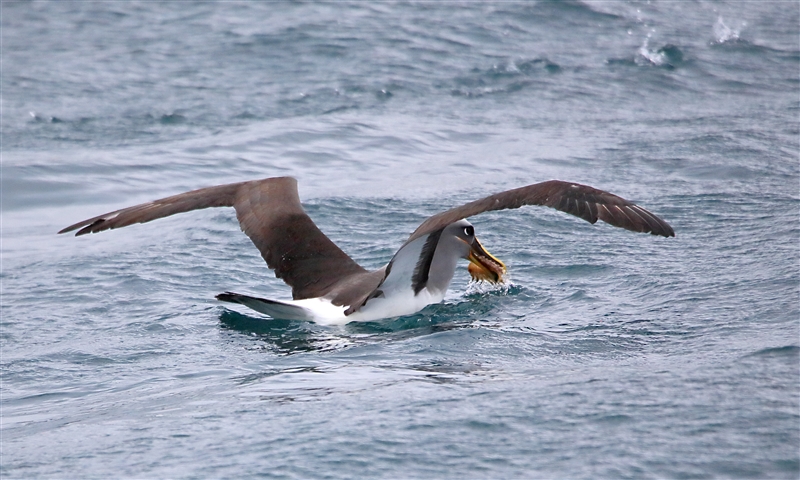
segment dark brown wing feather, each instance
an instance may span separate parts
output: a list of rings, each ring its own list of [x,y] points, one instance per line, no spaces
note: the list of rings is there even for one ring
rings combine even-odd
[[[329,292],[334,285],[344,277],[367,272],[354,261],[321,232],[304,211],[300,202],[295,178],[283,177],[204,188],[104,214],[72,225],[58,232],[63,233],[79,229],[77,236],[149,221],[175,214],[204,208],[230,206],[234,207],[242,229],[254,243],[271,269],[292,288],[293,298],[298,299],[319,297]]]
[[[456,221],[488,211],[518,208],[525,205],[538,205],[547,206],[579,217],[593,224],[599,219],[615,226],[638,232],[644,232],[667,237],[675,236],[671,226],[657,216],[625,199],[605,191],[584,185],[556,180],[552,180],[498,193],[440,213],[432,216],[426,220],[416,229],[407,242],[442,228]]]
[[[235,206],[240,225],[259,250],[270,268],[274,269],[277,277],[282,279],[291,286],[294,299],[314,298],[326,295],[335,285],[346,277],[367,272],[362,268],[320,231],[303,209],[298,196],[296,179],[286,178],[278,182],[269,182],[273,179],[245,183],[238,191]]]
[[[75,235],[78,236],[150,221],[179,213],[212,207],[234,206],[237,191],[245,183],[237,183],[200,189],[114,211],[82,221],[65,228],[57,233],[61,234],[80,229]]]

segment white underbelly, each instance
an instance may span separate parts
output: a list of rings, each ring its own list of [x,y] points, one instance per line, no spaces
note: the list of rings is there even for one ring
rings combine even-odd
[[[416,296],[410,288],[406,290],[395,291],[389,298],[381,297],[372,299],[363,307],[358,311],[352,314],[347,317],[347,322],[365,322],[413,314],[421,310],[428,305],[441,302],[444,297],[444,293],[437,290],[430,291],[424,287]]]
[[[366,322],[395,317],[414,314],[428,305],[441,302],[444,297],[444,292],[423,288],[418,294],[414,295],[413,290],[409,289],[397,290],[389,297],[379,297],[371,299],[367,304],[358,311],[348,316],[344,314],[348,306],[334,306],[329,300],[322,298],[317,298],[298,300],[286,300],[281,302],[288,305],[292,305],[303,308],[303,318],[322,325],[342,325],[352,322]]]

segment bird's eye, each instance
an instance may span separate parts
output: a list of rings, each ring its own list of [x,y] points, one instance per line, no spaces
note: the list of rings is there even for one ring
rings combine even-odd
[[[474,230],[473,226],[468,226],[463,229],[465,235],[470,237],[474,235]]]

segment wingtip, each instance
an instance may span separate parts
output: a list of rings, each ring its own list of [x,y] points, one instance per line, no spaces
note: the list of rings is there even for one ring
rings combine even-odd
[[[666,238],[675,237],[675,233],[673,229],[669,226],[666,226],[668,227],[662,230],[656,231],[655,230],[650,232],[652,235],[661,236]]]
[[[57,234],[62,234],[71,232],[80,227],[76,226],[71,226],[63,229],[57,232]],[[80,236],[90,232],[83,231],[85,230],[83,229],[78,231],[75,234],[75,236]]]
[[[81,222],[74,224],[64,228],[57,232],[57,234],[62,234],[70,232],[80,228],[84,226],[86,222]],[[79,236],[89,232],[85,232],[86,228],[84,228],[76,232],[75,236]]]
[[[662,221],[663,223],[663,233],[661,233],[661,235],[668,238],[671,237],[675,237],[675,233],[673,227],[664,221]]]
[[[99,219],[92,222],[86,221],[75,224],[65,228],[59,231],[58,234],[66,233],[70,232],[74,230],[78,230],[75,234],[76,237],[109,229],[115,227],[110,227],[98,228],[98,224],[99,225],[105,222],[105,219]]]
[[[62,234],[71,232],[77,229],[79,227],[75,227],[73,226],[71,227],[67,227],[57,232],[57,234]],[[75,234],[74,236],[81,236],[91,232],[87,231],[84,227],[84,229],[78,230]]]

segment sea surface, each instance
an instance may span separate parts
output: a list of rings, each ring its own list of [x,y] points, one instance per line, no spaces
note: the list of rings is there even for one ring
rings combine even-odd
[[[796,478],[800,477],[800,3],[793,1],[609,2],[234,2],[4,1],[0,4],[2,204],[0,475],[5,478]],[[335,327],[272,319],[213,298],[225,290],[288,299],[291,291],[270,272],[229,209],[209,209],[81,238],[55,234],[60,228],[97,214],[204,186],[282,175],[295,176],[308,214],[328,236],[365,267],[380,268],[426,216],[492,193],[554,178],[589,184],[628,198],[668,220],[677,233],[674,239],[637,234],[539,207],[488,213],[471,219],[484,246],[509,266],[510,283],[497,287],[470,283],[463,263],[444,301],[409,317]]]

